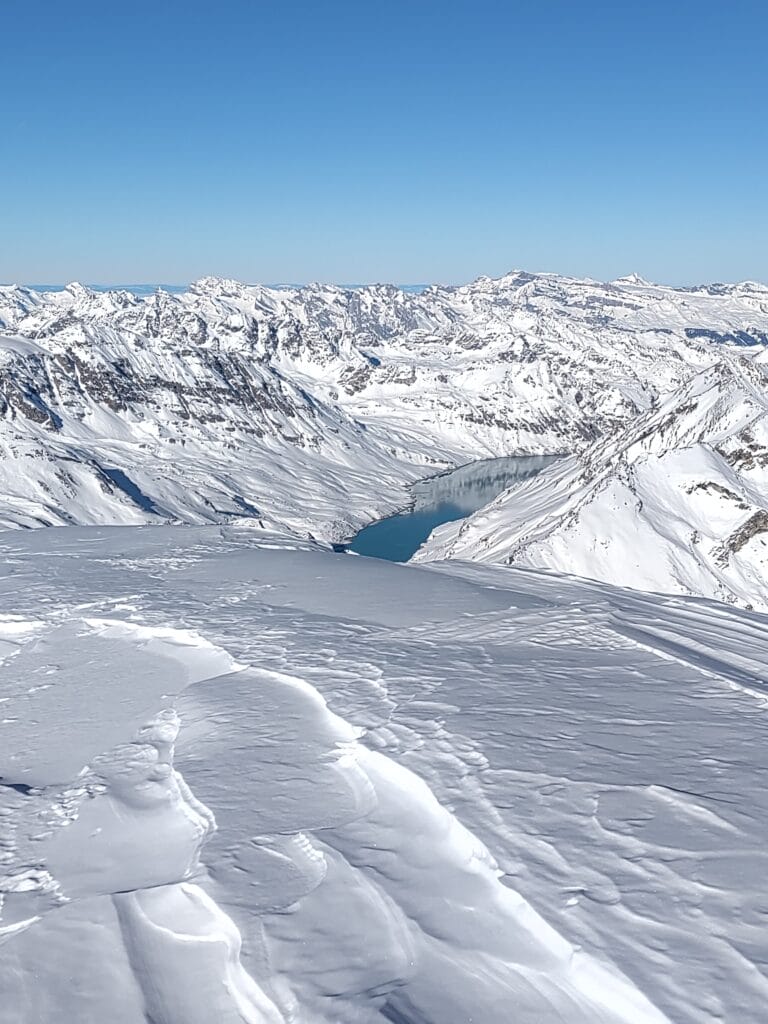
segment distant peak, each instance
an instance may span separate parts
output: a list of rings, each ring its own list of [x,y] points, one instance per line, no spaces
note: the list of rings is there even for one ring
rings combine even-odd
[[[745,293],[753,293],[762,294],[768,291],[768,284],[752,280],[744,280],[734,287],[738,290]]]
[[[651,287],[652,283],[635,272],[633,272],[613,280],[612,284],[619,284],[635,286],[644,286]]]
[[[535,281],[538,275],[521,269],[515,269],[508,272],[502,277],[498,279],[498,283],[503,284],[508,284],[512,283],[522,285]]]
[[[75,281],[67,284],[64,290],[76,297],[82,297],[89,296],[93,293],[79,282]]]
[[[241,293],[247,286],[242,282],[237,280],[215,276],[206,276],[199,279],[190,285],[190,291],[199,293],[236,294]]]

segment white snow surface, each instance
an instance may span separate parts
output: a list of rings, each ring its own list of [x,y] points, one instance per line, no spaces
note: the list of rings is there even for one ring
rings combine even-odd
[[[329,552],[310,542],[256,528],[221,526],[75,527],[0,533],[0,1023],[141,1024],[373,1024],[384,1019],[397,1024],[705,1024],[761,1024],[768,1004],[766,714],[768,695],[764,616],[710,601],[648,595],[528,569],[454,562],[407,566]]]

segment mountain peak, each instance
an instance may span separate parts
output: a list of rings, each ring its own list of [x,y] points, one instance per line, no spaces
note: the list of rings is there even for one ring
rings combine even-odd
[[[626,285],[638,287],[653,287],[653,283],[644,278],[636,272],[633,272],[615,279],[611,283],[619,285]]]
[[[78,281],[73,281],[66,285],[64,291],[76,298],[84,298],[92,296],[94,293]]]

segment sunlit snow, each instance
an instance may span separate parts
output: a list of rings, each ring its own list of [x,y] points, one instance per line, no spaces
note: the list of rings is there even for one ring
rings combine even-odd
[[[161,527],[46,530],[1,535],[2,607],[16,610],[1,620],[0,786],[3,900],[0,1021],[115,1022],[431,1022],[644,1022],[760,1021],[768,997],[765,926],[766,619],[713,603],[647,596],[532,571],[444,562],[424,569],[341,555],[250,529]]]

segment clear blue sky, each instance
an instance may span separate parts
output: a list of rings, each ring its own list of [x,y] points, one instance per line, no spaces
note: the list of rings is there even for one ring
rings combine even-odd
[[[219,1],[179,0],[1,0],[0,22],[0,281],[185,282],[209,273],[253,281],[456,282],[519,267],[609,278],[632,270],[669,283],[768,277],[768,5],[762,0],[650,0],[644,3],[493,0]]]

